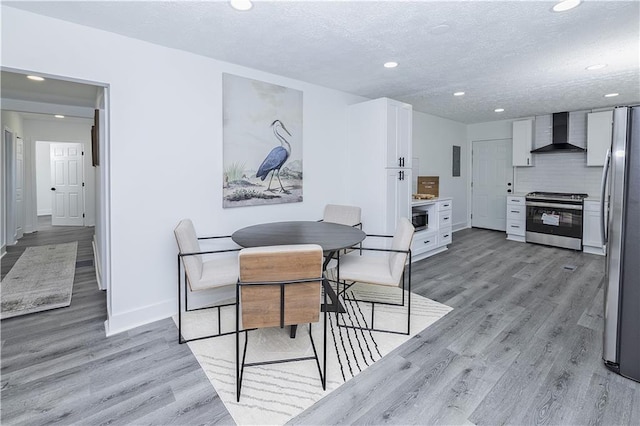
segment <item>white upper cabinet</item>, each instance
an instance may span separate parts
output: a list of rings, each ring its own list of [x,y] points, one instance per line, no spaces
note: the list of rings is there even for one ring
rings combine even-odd
[[[612,111],[588,113],[587,130],[587,166],[603,166],[607,150],[610,148],[612,139]]]
[[[368,233],[393,234],[400,217],[410,217],[412,179],[411,160],[412,106],[386,98],[381,98],[349,106],[348,111],[348,132],[349,138],[347,147],[348,167],[348,178],[344,183],[349,198],[348,203],[361,207],[363,228]]]
[[[407,104],[386,98],[381,98],[349,106],[350,136],[349,146],[356,146],[357,152],[353,157],[354,161],[363,164],[373,164],[381,168],[411,168],[412,134],[412,106]]]
[[[412,106],[407,104],[384,98],[386,104],[387,120],[387,143],[386,168],[411,168],[411,164],[412,114]]]
[[[533,166],[532,161],[531,154],[533,139],[533,122],[533,119],[513,121],[513,135],[512,166]]]

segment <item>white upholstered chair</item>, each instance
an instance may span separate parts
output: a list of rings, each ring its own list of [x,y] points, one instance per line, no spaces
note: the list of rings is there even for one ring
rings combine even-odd
[[[322,220],[326,222],[336,223],[351,226],[362,228],[361,217],[361,208],[356,206],[343,205],[327,204],[325,207]]]
[[[224,290],[225,296],[231,295],[239,277],[238,256],[223,256],[222,253],[237,252],[239,248],[203,251],[200,246],[200,240],[208,240],[224,238],[230,238],[227,236],[198,238],[191,219],[182,219],[174,230],[179,251],[178,258],[178,339],[180,343],[235,333],[232,331],[222,334],[218,323],[218,332],[210,335],[193,337],[184,340],[182,331],[183,307],[186,312],[199,309],[219,308],[235,305],[235,301],[231,303],[224,303],[203,308],[190,309],[188,296],[190,292],[215,289]]]
[[[362,229],[361,214],[361,208],[357,206],[328,204],[325,207],[323,214],[323,219],[320,221],[335,223],[354,227]],[[336,263],[335,259],[330,262],[327,269],[335,268]],[[341,251],[341,254],[349,253],[352,249],[346,249]]]
[[[400,302],[392,302],[365,300],[358,301],[374,304],[380,304],[402,306],[407,306],[407,329],[406,333],[385,329],[377,329],[374,324],[374,307],[371,311],[371,324],[367,327],[354,327],[340,324],[340,326],[352,328],[362,328],[371,330],[405,334],[409,334],[410,330],[411,263],[411,247],[414,231],[414,227],[407,218],[400,218],[394,236],[368,235],[365,244],[370,237],[392,238],[390,248],[361,247],[365,254],[360,256],[356,251],[340,257],[338,267],[338,286],[342,283],[346,286],[342,293],[338,287],[339,292],[346,298],[345,290],[355,282],[392,287],[397,287],[401,289]],[[385,255],[366,255],[366,251],[376,251]],[[405,275],[405,267],[408,263],[407,272]]]
[[[326,338],[327,330],[326,311],[324,315],[323,360],[324,368],[320,368],[320,363],[312,335],[311,324],[319,321],[321,308],[321,290],[324,280],[322,271],[323,257],[322,247],[315,244],[270,246],[241,249],[239,256],[240,277],[237,284],[236,327],[236,372],[237,398],[239,402],[243,375],[245,367],[308,360],[315,360],[319,372],[322,388],[326,389]],[[308,331],[314,356],[310,356],[245,363],[249,334],[258,333],[255,329],[296,325],[305,323],[309,325]],[[240,335],[243,331],[245,336],[244,348],[240,356]],[[326,304],[326,293],[324,293],[324,303]]]

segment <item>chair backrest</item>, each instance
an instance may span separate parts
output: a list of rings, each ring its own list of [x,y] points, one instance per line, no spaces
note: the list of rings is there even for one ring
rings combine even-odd
[[[415,230],[411,222],[406,218],[400,218],[394,235],[392,240],[391,249],[396,250],[409,250],[411,247],[414,231]],[[399,284],[407,260],[408,254],[402,253],[391,252],[389,256],[389,267],[393,278],[398,280]]]
[[[180,253],[189,253],[200,252],[201,250],[193,224],[190,219],[182,219],[174,230],[174,232]],[[197,282],[202,277],[202,261],[201,256],[197,255],[198,256],[183,256],[182,259],[183,263],[189,282]]]
[[[351,226],[353,226],[361,223],[361,208],[356,206],[341,205],[327,204],[325,207],[323,217],[323,221],[341,224]]]
[[[290,245],[259,247],[242,249],[239,254],[240,275],[239,279],[240,291],[240,304],[242,323],[244,329],[270,327],[317,322],[319,320],[323,253],[320,245],[307,244],[303,245]],[[318,280],[301,283],[293,283],[290,281],[311,279],[318,278]],[[284,290],[284,299],[281,299],[281,285]],[[269,283],[251,285],[251,283]],[[281,319],[281,311],[285,312]]]

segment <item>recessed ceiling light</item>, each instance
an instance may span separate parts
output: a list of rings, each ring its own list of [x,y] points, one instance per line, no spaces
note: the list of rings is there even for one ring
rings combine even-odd
[[[552,9],[555,12],[562,12],[567,11],[576,7],[581,3],[581,0],[565,0],[556,4]]]
[[[608,66],[607,65],[607,64],[600,63],[598,64],[594,64],[589,66],[584,69],[588,70],[595,70],[602,69]]]
[[[610,94],[605,94],[604,97],[614,97],[619,96],[619,93],[608,93]]]
[[[230,3],[231,7],[232,7],[237,10],[242,11],[246,11],[250,10],[253,6],[252,2],[249,0],[231,0]]]
[[[463,91],[459,91],[452,94],[455,96],[461,96],[465,95],[465,92]]]
[[[430,32],[435,35],[439,35],[448,32],[451,28],[450,24],[444,23],[443,24],[437,25],[431,28]]]
[[[32,75],[28,75],[27,78],[34,81],[44,81],[44,78],[43,78],[39,76]]]
[[[398,64],[397,62],[389,61],[391,62],[386,62],[384,65],[385,68],[394,68],[398,66]]]
[[[503,112],[504,112],[504,108],[498,108],[494,110],[494,111],[498,113]]]
[[[61,119],[66,117],[63,115],[57,114],[53,116],[56,118],[57,118]]]

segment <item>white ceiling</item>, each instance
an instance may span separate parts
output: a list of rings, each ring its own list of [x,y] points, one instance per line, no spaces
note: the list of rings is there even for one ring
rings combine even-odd
[[[2,1],[6,5],[245,66],[371,98],[384,96],[411,103],[416,110],[466,123],[482,122],[547,114],[553,112],[582,110],[640,102],[640,1],[585,1],[575,9],[562,13],[551,12],[554,1],[353,1],[256,1],[252,10],[243,13],[232,9],[226,1],[204,2],[180,1],[46,1],[24,2]],[[596,63],[609,64],[603,69],[587,72],[586,67]],[[385,61],[397,61],[400,65],[394,69],[382,68]],[[603,98],[604,94],[614,92],[621,94],[614,98]],[[461,97],[451,96],[456,91],[467,92]],[[494,108],[505,108],[504,113],[495,113]]]
[[[81,107],[94,108],[98,94],[98,89],[96,86],[48,78],[44,81],[38,82],[27,79],[25,74],[2,71],[0,80],[2,93],[2,98],[17,99],[32,102],[39,102],[63,105],[71,105]]]

